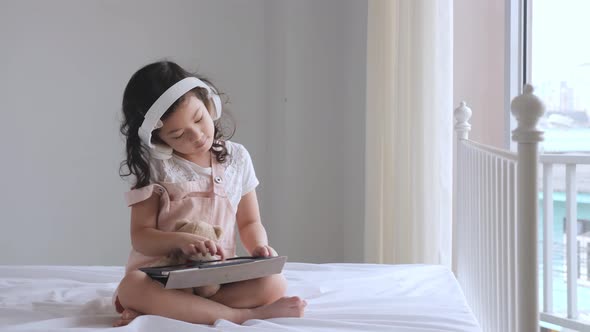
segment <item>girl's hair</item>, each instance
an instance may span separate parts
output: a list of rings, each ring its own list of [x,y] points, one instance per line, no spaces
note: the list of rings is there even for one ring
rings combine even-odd
[[[126,137],[126,159],[121,164],[119,172],[121,177],[127,177],[132,175],[136,178],[133,188],[140,188],[149,184],[151,179],[150,168],[150,149],[141,142],[138,131],[149,108],[167,89],[182,79],[189,77],[196,77],[208,84],[214,92],[218,92],[217,88],[207,79],[196,74],[188,72],[174,62],[166,61],[160,61],[148,65],[140,69],[132,76],[125,89],[123,97],[122,108],[124,117],[119,131]],[[211,149],[219,163],[224,163],[228,155],[228,151],[224,141],[231,138],[235,131],[235,124],[224,108],[223,116],[214,122],[214,141]],[[207,90],[197,87],[190,91],[173,103],[160,119],[164,120],[170,116],[184,100],[188,94],[192,93],[204,103],[210,111],[213,103],[207,98]],[[154,143],[164,143],[158,138],[158,129],[153,132],[152,139]],[[230,125],[224,125],[225,119],[230,119]]]

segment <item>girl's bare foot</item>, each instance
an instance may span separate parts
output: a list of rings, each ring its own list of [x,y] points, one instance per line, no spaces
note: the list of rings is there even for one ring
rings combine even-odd
[[[303,300],[296,296],[292,297],[284,297],[270,304],[251,309],[252,311],[252,315],[251,319],[263,319],[283,317],[303,317],[304,309],[307,304],[306,300]]]
[[[293,297],[284,297],[270,304],[251,309],[241,309],[239,310],[246,313],[241,321],[236,322],[240,324],[249,319],[265,319],[283,317],[303,317],[304,309],[307,304],[307,302],[296,296]],[[116,327],[128,325],[131,321],[142,314],[130,309],[124,309],[121,315],[121,318],[112,325]]]
[[[112,327],[118,327],[127,325],[134,319],[138,316],[142,315],[142,314],[133,310],[129,309],[124,309],[124,310],[121,314],[121,318],[114,323]]]

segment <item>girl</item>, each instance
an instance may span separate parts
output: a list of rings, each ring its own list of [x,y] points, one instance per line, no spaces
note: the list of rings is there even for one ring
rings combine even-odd
[[[262,278],[222,285],[218,292],[208,298],[177,290],[168,290],[137,269],[175,251],[189,255],[208,252],[222,258],[235,256],[234,226],[236,225],[245,248],[252,256],[276,255],[275,250],[269,246],[265,229],[261,223],[255,188],[258,184],[249,154],[242,145],[228,141],[219,121],[222,109],[218,92],[212,84],[189,73],[173,62],[158,62],[143,67],[132,76],[124,92],[122,109],[125,117],[120,130],[126,138],[127,159],[123,163],[129,170],[121,176],[134,175],[135,184],[125,197],[131,209],[131,234],[132,248],[126,268],[126,273],[114,295],[117,311],[123,315],[114,326],[126,325],[139,314],[152,314],[195,323],[212,324],[218,319],[225,319],[240,324],[249,319],[263,319],[277,317],[302,317],[306,302],[297,297],[284,297],[286,282],[282,275],[274,275]],[[181,219],[208,222],[222,227],[224,234],[218,243],[192,234],[173,232],[174,222]]]

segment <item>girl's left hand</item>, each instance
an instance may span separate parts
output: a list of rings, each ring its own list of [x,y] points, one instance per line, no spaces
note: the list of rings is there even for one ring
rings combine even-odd
[[[265,257],[278,256],[277,252],[271,247],[268,245],[259,245],[252,251],[251,255],[254,257]]]

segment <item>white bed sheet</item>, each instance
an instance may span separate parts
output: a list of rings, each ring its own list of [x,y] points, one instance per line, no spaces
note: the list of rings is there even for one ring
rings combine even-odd
[[[308,304],[304,318],[281,318],[265,320],[251,320],[239,325],[220,319],[212,326],[191,324],[156,316],[141,316],[125,327],[117,328],[116,331],[302,331],[308,332],[321,331],[481,331],[454,276],[446,267],[431,265],[320,264],[287,263],[284,272],[289,284],[287,295],[297,295],[307,300]],[[0,331],[95,331],[106,330],[118,316],[111,304],[111,296],[123,273],[123,267],[87,266],[0,266]]]

